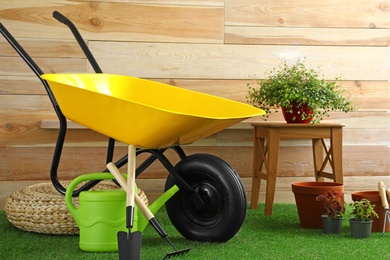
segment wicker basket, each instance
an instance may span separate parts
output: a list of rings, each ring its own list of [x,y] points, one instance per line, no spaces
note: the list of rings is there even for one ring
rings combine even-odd
[[[76,235],[79,233],[79,229],[73,218],[67,208],[64,197],[53,187],[52,183],[48,182],[49,183],[42,183],[24,187],[14,192],[7,198],[4,210],[9,221],[16,227],[22,230],[33,232],[48,234],[65,235]],[[104,190],[121,189],[111,181],[102,181],[91,190]],[[144,192],[138,188],[141,199],[148,206],[148,200]],[[73,203],[77,208],[79,204],[78,198],[73,198]],[[66,187],[70,183],[68,182],[62,184]]]

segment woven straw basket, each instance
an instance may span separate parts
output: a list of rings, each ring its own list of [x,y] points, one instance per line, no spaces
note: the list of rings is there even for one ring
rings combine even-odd
[[[48,183],[42,183],[24,187],[14,192],[7,198],[4,209],[8,219],[14,226],[22,230],[33,232],[48,234],[65,235],[75,235],[79,234],[79,229],[73,218],[69,212],[66,205],[64,196],[59,193],[49,181]],[[116,184],[111,181],[102,181],[91,190],[107,190],[120,189]],[[149,202],[144,192],[139,188],[138,192],[142,201],[147,205]],[[74,204],[78,208],[79,202],[77,197],[72,199]],[[63,184],[66,188],[70,182],[64,182]]]

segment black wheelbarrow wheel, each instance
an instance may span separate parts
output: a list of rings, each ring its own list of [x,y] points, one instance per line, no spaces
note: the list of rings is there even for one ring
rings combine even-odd
[[[201,208],[197,208],[192,201],[190,192],[183,190],[179,190],[166,204],[167,213],[172,223],[179,232],[187,239],[204,242],[226,242],[236,234],[241,227],[246,215],[247,204],[245,192],[243,185],[236,171],[227,163],[223,160],[215,156],[207,154],[194,154],[182,159],[175,167],[178,172],[181,176],[196,192],[205,203]],[[166,179],[165,191],[176,183],[171,175]]]

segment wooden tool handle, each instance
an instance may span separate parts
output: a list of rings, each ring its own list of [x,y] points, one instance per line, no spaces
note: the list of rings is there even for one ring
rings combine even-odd
[[[135,181],[133,185],[130,182],[130,187],[131,185],[133,191],[131,193],[128,185],[129,181],[126,183],[126,181],[121,174],[119,170],[115,165],[115,164],[111,162],[106,165],[107,168],[126,192],[126,226],[129,230],[133,227],[134,217],[134,191]],[[132,176],[128,176],[129,179]]]
[[[127,185],[126,180],[122,175],[119,170],[114,163],[111,162],[106,165],[107,168],[110,172],[115,178],[118,182],[121,187],[126,191],[127,189]]]
[[[151,211],[143,202],[140,198],[138,194],[135,193],[134,196],[135,202],[141,212],[144,216],[159,234],[162,238],[167,238],[167,233],[155,217],[154,215]],[[128,190],[128,187],[124,178],[117,167],[113,163],[109,163],[108,162],[107,167],[124,190]],[[132,209],[130,210],[134,210],[134,207],[128,206],[126,210]],[[127,225],[132,225],[133,224],[129,223]]]
[[[389,209],[389,205],[387,199],[386,192],[387,188],[386,187],[382,181],[379,181],[378,184],[379,193],[381,198],[382,205],[385,210],[388,210]]]
[[[135,164],[136,158],[136,149],[134,145],[129,145],[128,148],[128,167],[127,188],[126,190],[127,194],[126,205],[129,206],[134,207],[134,196],[135,178],[135,174],[136,168]]]
[[[119,170],[115,165],[115,164],[111,162],[107,164],[107,168],[113,175],[120,185],[124,190],[127,190],[127,184],[125,179],[122,175]],[[154,217],[153,213],[150,210],[143,202],[140,198],[138,194],[135,194],[134,196],[136,206],[137,205],[141,212],[145,217],[148,221]]]

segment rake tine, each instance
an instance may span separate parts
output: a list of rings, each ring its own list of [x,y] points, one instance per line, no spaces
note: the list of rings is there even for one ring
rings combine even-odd
[[[387,222],[385,221],[387,220],[390,226],[390,212],[388,211],[386,211],[384,221],[383,227],[383,231],[381,235],[381,237],[383,237],[386,231]]]
[[[166,254],[164,258],[163,259],[163,260],[168,259],[169,259],[180,256],[187,254],[190,249],[185,249],[183,250],[177,251]]]

